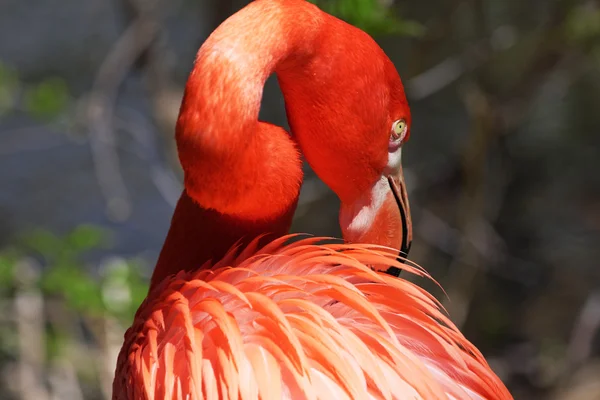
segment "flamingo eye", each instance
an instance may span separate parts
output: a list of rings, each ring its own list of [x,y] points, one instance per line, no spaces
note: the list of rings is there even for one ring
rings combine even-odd
[[[405,120],[404,119],[400,119],[400,120],[395,121],[392,126],[391,135],[391,140],[395,142],[402,142],[404,139],[406,135],[407,131],[407,125]]]

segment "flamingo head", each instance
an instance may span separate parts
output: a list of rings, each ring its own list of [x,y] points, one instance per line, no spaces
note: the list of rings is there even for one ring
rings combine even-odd
[[[340,198],[341,206],[339,219],[344,239],[351,243],[373,243],[398,249],[404,257],[408,254],[412,239],[412,222],[401,162],[402,150],[411,133],[411,115],[401,80],[395,67],[379,46],[366,33],[333,18],[329,30],[321,33],[316,56],[296,67],[284,65],[276,72],[286,101],[286,108],[291,129],[306,159],[316,173]]]
[[[342,159],[353,165],[359,159],[364,163],[363,171],[354,175],[346,175],[346,179],[340,183],[342,194],[346,190],[354,195],[347,198],[341,197],[341,205],[339,219],[344,238],[347,242],[374,243],[399,249],[402,256],[407,257],[412,241],[412,223],[408,197],[401,161],[402,148],[410,133],[410,114],[407,107],[398,107],[384,118],[387,123],[361,132],[364,148],[356,147],[354,153],[346,154]]]

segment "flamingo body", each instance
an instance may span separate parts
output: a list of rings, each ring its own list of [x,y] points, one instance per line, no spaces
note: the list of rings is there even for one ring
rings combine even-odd
[[[504,400],[512,397],[478,351],[444,315],[435,299],[413,283],[382,273],[391,266],[425,276],[424,270],[397,261],[399,251],[404,262],[412,239],[412,224],[401,164],[401,148],[410,135],[410,113],[398,72],[380,47],[367,34],[327,14],[305,0],[256,0],[221,24],[201,47],[186,87],[176,128],[177,147],[185,176],[185,185],[152,278],[149,292],[126,333],[117,364],[113,386],[114,400],[200,399],[204,400],[327,399],[483,399]],[[340,224],[345,244],[317,244],[318,238],[285,244],[302,182],[301,154],[340,200]],[[264,82],[273,71],[279,78],[292,133],[257,119]]]
[[[398,263],[394,250],[369,245],[315,244],[319,239],[305,239],[285,246],[285,237],[259,249],[252,243],[237,256],[233,250],[216,265],[196,273],[183,272],[155,288],[143,304],[126,336],[125,346],[131,350],[120,355],[114,387],[114,399],[437,399],[511,399],[510,395],[476,348],[466,340],[441,311],[438,302],[421,288],[405,280],[371,270],[368,266],[396,266],[420,275],[426,274],[417,268]]]

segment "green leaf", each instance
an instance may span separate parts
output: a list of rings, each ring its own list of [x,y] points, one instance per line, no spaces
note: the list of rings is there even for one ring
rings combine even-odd
[[[5,114],[13,108],[20,88],[20,84],[18,74],[12,69],[3,64],[0,63],[0,116]]]
[[[15,266],[18,259],[16,252],[8,250],[4,250],[0,255],[0,293],[4,289],[10,288],[13,286],[14,274]]]
[[[15,331],[17,330],[10,324],[2,324],[0,327],[0,356],[3,356],[5,354],[9,354],[13,356],[17,356],[19,346],[17,333]]]
[[[67,86],[63,80],[59,78],[48,78],[38,85],[26,90],[25,95],[25,105],[27,110],[36,117],[44,119],[55,117],[66,108],[70,98]]]
[[[311,0],[311,2],[317,5],[325,11],[371,34],[396,34],[406,36],[421,36],[424,32],[424,27],[420,24],[414,21],[403,20],[396,16],[392,8],[386,6],[377,0]]]
[[[25,247],[25,250],[33,251],[45,258],[48,262],[52,262],[57,257],[64,246],[62,240],[56,235],[44,229],[37,228],[23,236],[22,242]]]
[[[59,295],[64,298],[68,306],[80,312],[93,315],[101,313],[104,309],[101,296],[100,284],[78,265],[59,265],[48,269],[45,273],[42,279],[42,289],[50,294]]]
[[[48,360],[54,360],[59,358],[63,356],[64,350],[69,342],[68,336],[64,333],[51,328],[46,331],[46,352]]]
[[[565,27],[567,37],[572,41],[577,42],[581,42],[593,39],[600,36],[600,10],[589,9],[589,7],[581,6],[573,9],[568,15]]]
[[[67,246],[73,251],[78,252],[82,252],[105,246],[108,241],[108,233],[106,230],[90,225],[81,225],[77,227],[69,234],[65,238]]]

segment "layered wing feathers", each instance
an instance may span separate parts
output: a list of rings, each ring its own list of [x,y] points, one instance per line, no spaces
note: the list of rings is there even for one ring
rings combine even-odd
[[[153,290],[138,311],[132,326],[126,333],[124,346],[119,356],[113,394],[113,399],[355,399],[512,399],[500,380],[491,370],[481,354],[458,330],[446,316],[435,298],[412,282],[374,271],[394,266],[422,276],[428,275],[418,267],[399,263],[393,250],[375,246],[335,244],[318,244],[319,238],[304,239],[287,245],[288,236],[259,249],[254,243],[242,250],[235,249],[218,264],[195,273],[182,273],[167,279]]]

